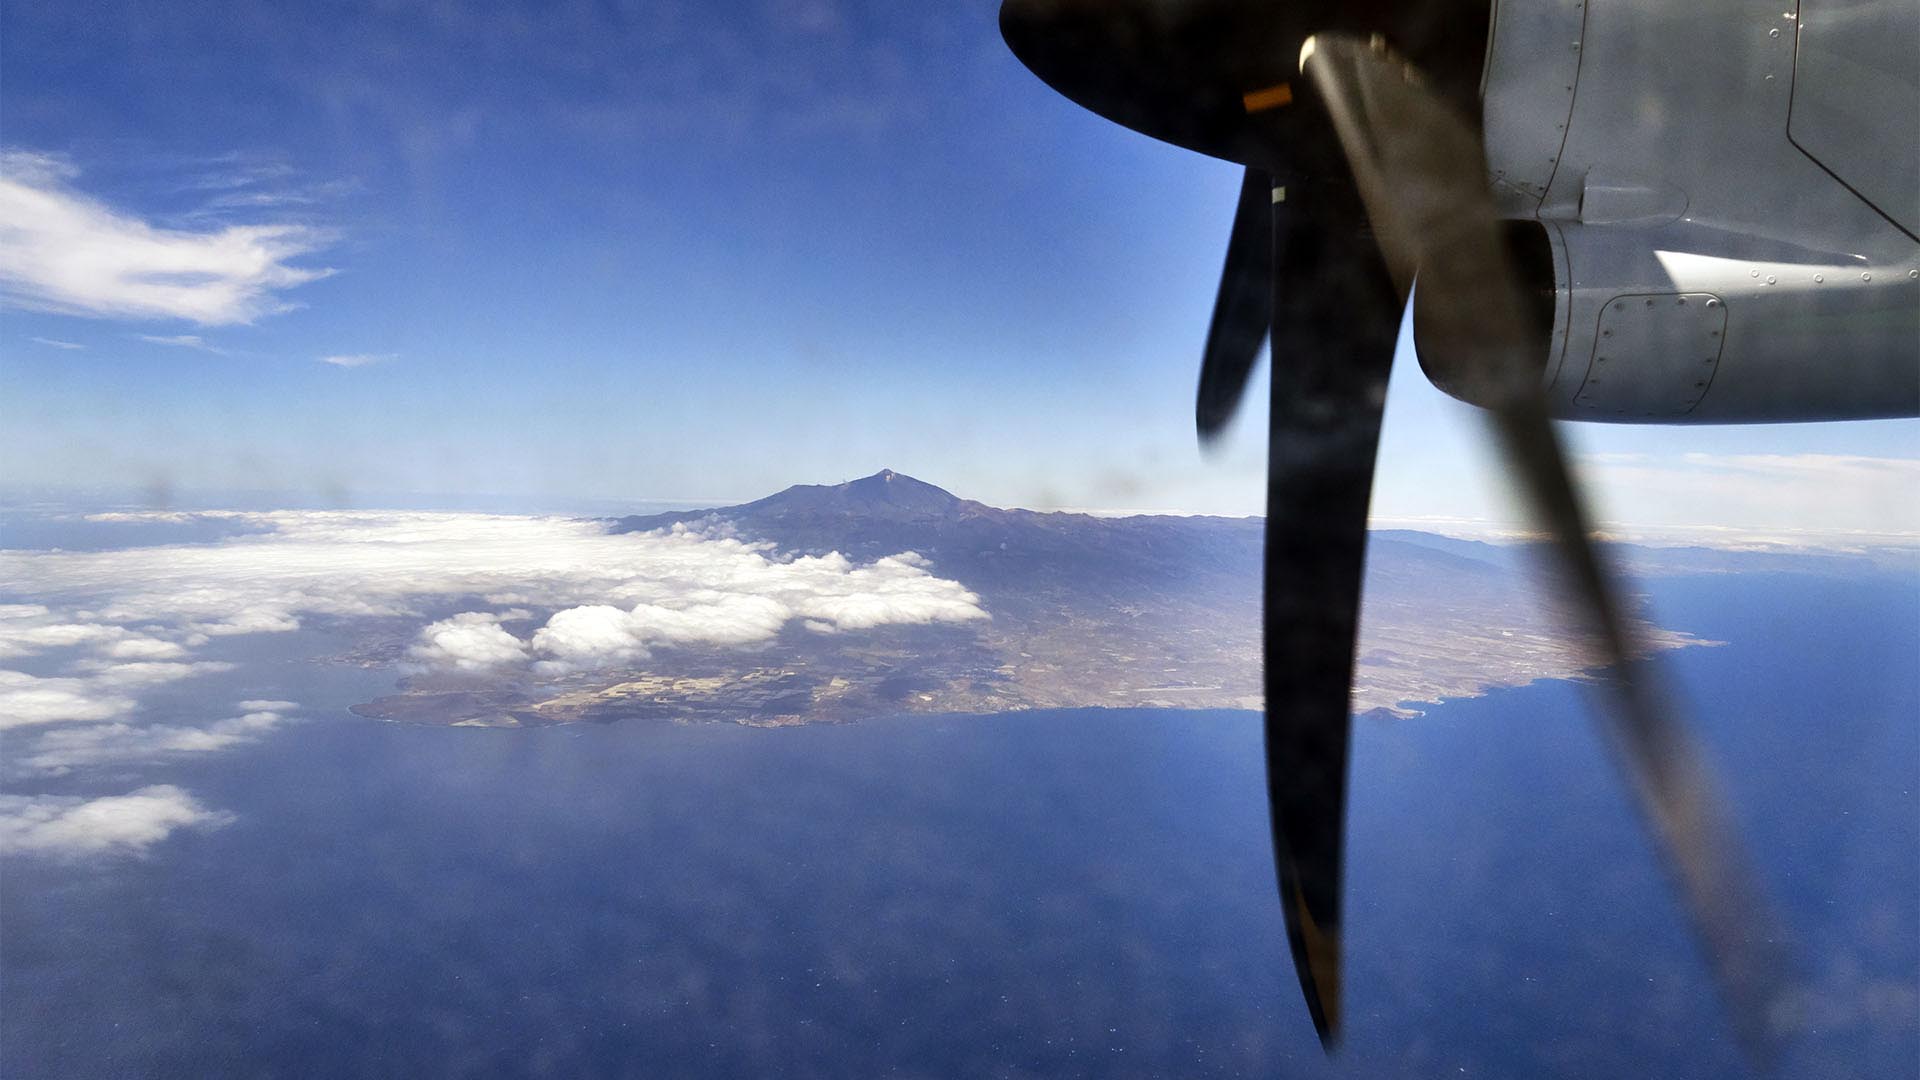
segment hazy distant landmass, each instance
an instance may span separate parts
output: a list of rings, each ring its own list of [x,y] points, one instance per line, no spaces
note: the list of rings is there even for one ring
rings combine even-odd
[[[929,561],[931,571],[976,593],[990,619],[966,624],[887,625],[856,633],[833,633],[796,623],[757,647],[679,647],[630,668],[559,674],[414,675],[395,694],[356,707],[365,716],[416,723],[519,726],[645,718],[775,725],[853,719],[885,713],[984,713],[1056,707],[1258,708],[1261,702],[1260,605],[1262,522],[1258,519],[1169,516],[1103,517],[994,508],[898,473],[886,471],[833,486],[801,485],[744,505],[614,520],[615,533],[687,528],[771,544],[785,557],[839,553],[859,564],[910,551]],[[1407,713],[1411,706],[1580,673],[1585,665],[1577,643],[1515,570],[1512,549],[1414,533],[1375,533],[1370,546],[1355,709]],[[1689,635],[1647,628],[1647,639],[1659,649],[1700,643]]]

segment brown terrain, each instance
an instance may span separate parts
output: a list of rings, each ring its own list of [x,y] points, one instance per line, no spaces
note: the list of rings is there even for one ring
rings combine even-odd
[[[410,723],[515,726],[648,718],[684,722],[723,721],[769,726],[905,713],[981,713],[1067,707],[1260,708],[1259,594],[1262,523],[1255,519],[1150,516],[1114,518],[991,508],[899,474],[884,472],[844,485],[794,488],[744,506],[611,522],[613,531],[645,531],[684,522],[773,543],[783,554],[841,552],[859,563],[909,550],[931,559],[931,571],[977,592],[991,620],[967,625],[895,626],[825,636],[794,626],[761,647],[662,650],[640,668],[552,676],[412,676],[396,694],[355,707],[362,715]],[[1587,665],[1584,652],[1538,595],[1515,550],[1413,533],[1376,533],[1371,541],[1353,709],[1412,716],[1420,705],[1548,678],[1577,677]],[[1703,643],[1688,635],[1645,627],[1644,640],[1656,650]],[[537,612],[509,628],[524,635],[547,617]]]

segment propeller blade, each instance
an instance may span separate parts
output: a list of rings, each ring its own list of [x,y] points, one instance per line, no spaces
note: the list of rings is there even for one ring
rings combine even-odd
[[[1590,537],[1589,522],[1543,400],[1538,373],[1536,310],[1515,275],[1485,180],[1484,154],[1473,130],[1421,84],[1417,73],[1377,44],[1339,35],[1319,35],[1302,47],[1302,69],[1325,99],[1397,286],[1407,291],[1419,272],[1417,312],[1423,346],[1437,340],[1449,356],[1448,375],[1472,386],[1469,399],[1487,402],[1496,439],[1551,547],[1594,648],[1593,661],[1609,668],[1613,707],[1605,711],[1608,730],[1642,811],[1653,828],[1744,1041],[1757,1056],[1769,1057],[1787,990],[1784,940],[1744,857],[1714,779],[1670,706],[1654,686],[1653,673]]]
[[[1367,515],[1387,379],[1395,347],[1401,306],[1351,193],[1336,185],[1291,183],[1279,176],[1272,197],[1274,273],[1271,402],[1264,593],[1264,675],[1267,778],[1279,884],[1292,955],[1311,1017],[1323,1045],[1332,1047],[1341,1028],[1341,894],[1352,678],[1367,533]]]
[[[1216,438],[1235,414],[1271,322],[1273,262],[1272,185],[1268,172],[1250,167],[1245,172],[1204,354],[1196,406],[1196,427],[1203,442]]]
[[[1604,712],[1608,734],[1644,814],[1657,836],[1670,871],[1675,875],[1742,1044],[1762,1062],[1777,1057],[1779,1039],[1789,1023],[1791,959],[1785,932],[1772,912],[1733,825],[1717,781],[1660,686],[1654,666],[1616,601],[1616,591],[1593,545],[1587,516],[1544,406],[1538,399],[1489,414],[1498,441],[1537,519],[1547,529],[1561,574],[1586,616],[1584,629],[1598,644],[1596,658],[1609,667],[1603,683],[1612,702]]]

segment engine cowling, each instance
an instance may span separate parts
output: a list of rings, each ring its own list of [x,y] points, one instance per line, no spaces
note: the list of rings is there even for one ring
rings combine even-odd
[[[1512,261],[1532,299],[1531,332],[1551,413],[1565,419],[1641,423],[1713,423],[1851,419],[1911,416],[1920,411],[1920,266],[1875,266],[1859,256],[1817,252],[1677,222],[1657,227],[1530,221],[1507,223]],[[1478,405],[1491,405],[1461,373],[1466,359],[1461,346],[1422,332],[1441,321],[1424,314],[1416,287],[1414,337],[1422,367],[1441,390]]]
[[[1518,268],[1535,301],[1531,334],[1553,414],[1594,421],[1690,423],[1826,420],[1920,415],[1920,146],[1914,138],[1910,105],[1920,88],[1920,7],[1910,3],[1847,4],[1818,0],[1764,9],[1747,0],[1607,0],[1495,0],[1481,99],[1487,174]],[[1477,388],[1457,377],[1473,344],[1423,337],[1416,289],[1415,339],[1423,364],[1441,388],[1471,401]]]

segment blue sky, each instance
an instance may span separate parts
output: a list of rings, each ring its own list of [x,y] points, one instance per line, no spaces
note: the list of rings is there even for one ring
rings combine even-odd
[[[182,285],[230,285],[214,304],[103,287],[69,241],[52,254],[78,267],[66,293],[11,294],[0,336],[0,455],[6,485],[170,492],[264,489],[304,501],[466,493],[582,505],[599,499],[733,499],[895,467],[992,503],[1257,512],[1264,426],[1253,409],[1216,455],[1199,453],[1190,427],[1192,386],[1238,180],[1236,169],[1109,126],[1043,88],[1000,44],[993,0],[941,7],[788,0],[763,4],[370,5],[12,4],[0,10],[7,177],[73,217],[82,240],[143,248]],[[1569,435],[1591,460],[1604,516],[1622,523],[1914,532],[1916,424],[1886,423],[1724,429],[1580,428]],[[1469,410],[1437,395],[1403,354],[1392,396],[1375,512],[1382,520],[1506,519]]]

